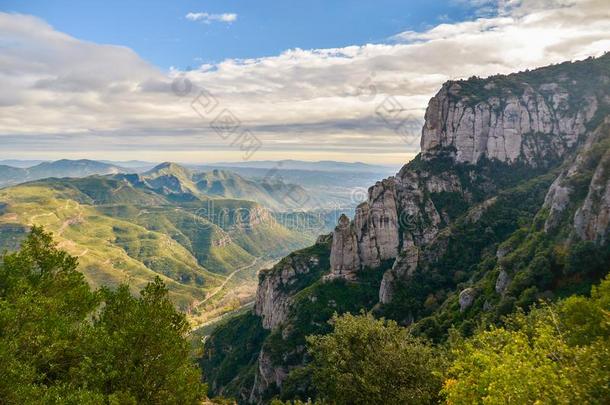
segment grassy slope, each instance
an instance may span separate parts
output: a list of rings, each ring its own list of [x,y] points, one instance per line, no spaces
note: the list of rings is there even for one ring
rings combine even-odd
[[[93,176],[81,179],[50,179],[0,190],[0,248],[14,249],[31,224],[42,225],[54,233],[57,240],[69,253],[79,257],[82,271],[93,286],[113,286],[125,282],[131,284],[134,290],[138,290],[155,276],[160,275],[168,285],[173,299],[181,309],[187,310],[220,285],[227,274],[234,270],[251,264],[257,256],[282,255],[309,242],[307,238],[276,224],[255,226],[249,229],[236,229],[232,220],[213,224],[216,219],[201,213],[202,201],[174,202],[148,188],[136,186],[112,177]],[[253,202],[230,200],[216,200],[215,204],[219,212],[235,212],[240,209],[250,209],[257,205]]]
[[[0,200],[9,204],[6,212],[0,219],[1,224],[14,227],[34,225],[41,225],[53,232],[60,246],[71,254],[79,257],[80,267],[90,283],[96,288],[103,285],[112,286],[125,282],[131,284],[134,290],[138,290],[155,276],[160,275],[168,285],[173,299],[180,307],[185,308],[192,299],[203,299],[206,291],[221,283],[221,278],[200,266],[190,253],[175,241],[164,234],[150,231],[136,224],[100,213],[95,207],[79,203],[74,200],[62,198],[61,193],[48,188],[35,185],[26,185],[0,191]],[[15,236],[2,232],[0,236],[4,246],[5,238]],[[186,277],[191,277],[190,283],[186,281]]]

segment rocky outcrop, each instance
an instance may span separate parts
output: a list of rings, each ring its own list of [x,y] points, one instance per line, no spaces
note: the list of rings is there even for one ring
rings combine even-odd
[[[290,329],[284,327],[289,320],[290,311],[296,296],[301,290],[320,278],[328,271],[331,239],[330,234],[319,238],[314,246],[295,252],[283,259],[271,269],[262,271],[259,276],[259,283],[254,310],[255,314],[262,318],[262,327],[276,333],[281,333],[283,337]],[[250,392],[250,402],[258,403],[266,391],[273,386],[280,387],[288,374],[289,368],[275,363],[264,345],[259,353],[254,383]],[[300,350],[305,351],[304,345]]]
[[[610,220],[610,149],[605,152],[594,173],[584,202],[578,209],[575,214],[573,224],[576,233],[581,239],[595,241],[600,244],[604,244],[609,240]]]
[[[278,367],[274,365],[270,356],[263,348],[260,353],[258,359],[258,367],[255,375],[255,379],[249,400],[252,403],[259,403],[266,390],[270,388],[271,386],[280,387],[288,375],[289,370],[284,367]]]
[[[463,312],[470,307],[473,303],[476,296],[476,291],[472,288],[467,288],[463,290],[462,290],[459,295],[459,299],[460,311]]]
[[[505,270],[501,270],[496,280],[495,289],[496,292],[500,294],[503,293],[510,282],[510,278],[508,274]]]
[[[610,226],[610,150],[607,143],[610,138],[610,121],[606,121],[588,138],[573,161],[555,180],[547,193],[543,207],[548,212],[544,227],[547,233],[553,232],[565,221],[571,222],[574,235],[580,239],[592,241],[602,244],[608,240],[608,234]],[[588,190],[584,200],[578,195],[583,187],[583,181]],[[566,219],[566,215],[573,213],[573,217]]]
[[[212,246],[217,247],[224,247],[229,245],[233,243],[231,238],[226,232],[222,231],[218,236],[218,237],[214,238],[212,242]]]
[[[272,329],[286,320],[291,305],[293,301],[293,291],[292,287],[297,283],[300,277],[308,273],[319,265],[319,258],[314,255],[293,254],[287,257],[271,269],[260,273],[259,278],[259,284],[256,297],[254,312],[262,318],[262,324],[265,329]]]
[[[358,251],[358,244],[355,230],[347,216],[343,215],[339,218],[338,224],[333,233],[330,260],[333,277],[352,278],[355,272],[359,270],[360,266],[360,261]]]
[[[366,268],[376,268],[385,260],[396,258],[400,252],[411,246],[420,246],[430,242],[438,233],[442,219],[440,214],[429,197],[430,193],[453,192],[461,193],[461,184],[456,175],[438,176],[426,171],[416,172],[404,170],[395,176],[382,181],[370,188],[368,201],[357,207],[354,220],[350,221],[346,216],[342,216],[333,234],[333,242],[331,252],[331,277],[353,278],[355,273]]]
[[[400,240],[396,188],[396,180],[392,177],[378,183],[369,189],[369,200],[357,206],[354,220],[350,221],[345,215],[341,216],[338,224],[333,234],[333,243],[331,251],[331,259],[332,277],[352,278],[357,271],[363,268],[376,268],[385,260],[397,257]]]
[[[526,82],[517,82],[511,87],[503,86],[504,76],[483,81],[477,78],[467,82],[447,82],[430,102],[427,109],[421,142],[422,156],[426,159],[432,159],[442,154],[449,155],[456,163],[476,163],[482,158],[510,163],[520,160],[534,167],[547,159],[561,156],[574,146],[586,130],[586,125],[593,117],[598,107],[598,101],[593,93],[581,99],[577,107],[572,106],[574,95],[569,92],[565,83],[544,83],[534,87]]]
[[[380,303],[385,304],[390,303],[393,297],[394,285],[397,281],[413,274],[417,266],[419,258],[419,248],[416,246],[407,247],[396,260],[390,270],[384,273],[381,283],[379,294],[379,299]]]

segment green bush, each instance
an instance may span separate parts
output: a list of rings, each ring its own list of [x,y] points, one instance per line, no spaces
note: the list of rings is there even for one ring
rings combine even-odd
[[[435,401],[441,386],[441,378],[438,371],[443,369],[443,357],[441,352],[420,339],[413,337],[409,332],[392,321],[377,320],[369,315],[356,316],[347,314],[340,317],[336,316],[332,319],[333,329],[332,333],[322,336],[313,336],[308,338],[308,350],[312,358],[313,381],[321,399],[334,404],[427,404]]]

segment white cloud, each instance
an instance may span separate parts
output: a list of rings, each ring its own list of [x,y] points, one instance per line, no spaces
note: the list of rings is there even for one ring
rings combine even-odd
[[[213,22],[220,22],[231,23],[237,20],[237,14],[233,13],[212,14],[204,12],[190,12],[184,17],[191,21],[199,21],[204,23],[209,24]]]
[[[376,116],[377,107],[389,96],[393,97],[415,118],[421,120],[428,100],[447,79],[505,73],[601,54],[610,49],[610,11],[605,0],[584,0],[568,3],[525,0],[498,15],[462,22],[441,24],[427,31],[401,33],[390,44],[370,44],[334,49],[288,50],[276,56],[254,59],[230,59],[187,72],[173,70],[166,74],[145,62],[129,49],[80,41],[57,31],[41,20],[29,16],[0,13],[0,130],[1,153],[64,153],[99,149],[112,153],[165,154],[168,160],[188,155],[191,160],[214,158],[225,159],[238,154],[228,141],[219,138],[190,107],[190,100],[204,87],[217,98],[222,109],[228,109],[264,142],[258,158],[348,157],[352,159],[382,162],[404,158],[418,151],[418,142],[406,144]],[[187,78],[192,84],[191,92],[184,98],[172,93],[172,79]]]

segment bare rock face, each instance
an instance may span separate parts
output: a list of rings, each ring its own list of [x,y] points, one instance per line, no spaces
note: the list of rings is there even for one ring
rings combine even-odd
[[[260,353],[258,359],[258,366],[253,387],[249,399],[250,403],[259,403],[262,395],[267,389],[273,385],[280,387],[288,375],[289,370],[283,367],[278,367],[274,365],[269,354],[263,349]]]
[[[390,178],[378,183],[369,189],[369,199],[357,208],[354,223],[358,245],[361,267],[379,267],[381,261],[396,257],[398,252],[399,238],[396,193],[396,187],[394,178]]]
[[[360,269],[360,261],[358,253],[358,246],[356,233],[347,216],[341,215],[338,224],[333,233],[332,247],[331,249],[330,262],[333,276],[338,277],[350,278]]]
[[[447,82],[430,102],[426,112],[421,144],[423,159],[432,159],[441,154],[448,154],[456,163],[477,163],[481,158],[496,159],[502,162],[512,163],[520,160],[533,166],[538,165],[540,159],[544,160],[553,156],[561,156],[574,145],[585,132],[587,123],[591,120],[598,108],[597,99],[593,95],[586,97],[577,110],[569,107],[570,94],[562,85],[555,83],[546,83],[535,88],[526,83],[521,83],[522,94],[504,88],[503,92],[488,92],[496,86],[491,78],[485,89],[480,89],[473,94],[468,93],[459,82]],[[481,98],[481,93],[486,92],[491,93],[485,98]]]
[[[463,312],[472,305],[476,296],[476,293],[474,289],[470,288],[465,288],[467,289],[462,290],[459,295],[459,299],[460,311]]]
[[[590,184],[587,196],[582,206],[578,208],[574,217],[574,228],[576,233],[581,239],[595,241],[602,245],[608,240],[610,227],[610,150],[607,150],[597,166]]]
[[[510,278],[508,274],[505,270],[501,270],[496,281],[495,287],[495,291],[500,294],[503,293],[506,288],[510,282]]]
[[[401,171],[397,176],[386,179],[370,188],[368,200],[357,207],[354,220],[350,222],[346,216],[342,216],[333,234],[333,241],[331,253],[331,278],[339,277],[352,278],[359,271],[365,268],[376,268],[385,260],[396,258],[400,252],[413,245],[423,245],[433,240],[438,233],[442,219],[432,201],[426,196],[430,193],[451,192],[461,192],[461,184],[456,175],[439,176],[423,171],[419,173],[408,171]]]
[[[319,264],[319,258],[315,256],[296,256],[292,255],[284,259],[271,270],[260,272],[254,312],[262,318],[262,324],[265,329],[272,329],[286,320],[293,299],[290,288],[298,279],[298,277],[309,272],[313,268]]]
[[[390,270],[384,273],[381,283],[379,294],[379,299],[380,303],[385,304],[391,302],[394,295],[394,283],[398,280],[402,279],[413,274],[417,266],[419,258],[419,248],[416,246],[410,246],[397,258]]]
[[[372,268],[378,267],[383,260],[391,259],[397,257],[399,246],[399,226],[395,178],[390,178],[378,183],[369,189],[369,199],[357,207],[354,220],[350,221],[345,215],[341,216],[333,234],[333,240],[330,259],[332,272],[330,278],[340,277],[350,279],[360,270],[367,267]]]
[[[573,232],[579,239],[593,241],[602,244],[607,241],[610,230],[610,149],[606,149],[601,157],[597,157],[600,146],[610,138],[610,122],[606,120],[587,140],[571,164],[558,176],[549,189],[543,207],[549,212],[544,226],[545,232],[553,232],[563,222],[571,204],[578,204],[572,219]],[[587,178],[587,173],[591,172],[591,166],[595,166],[593,173],[588,184],[588,191],[584,201],[579,201],[576,195],[578,184]]]

